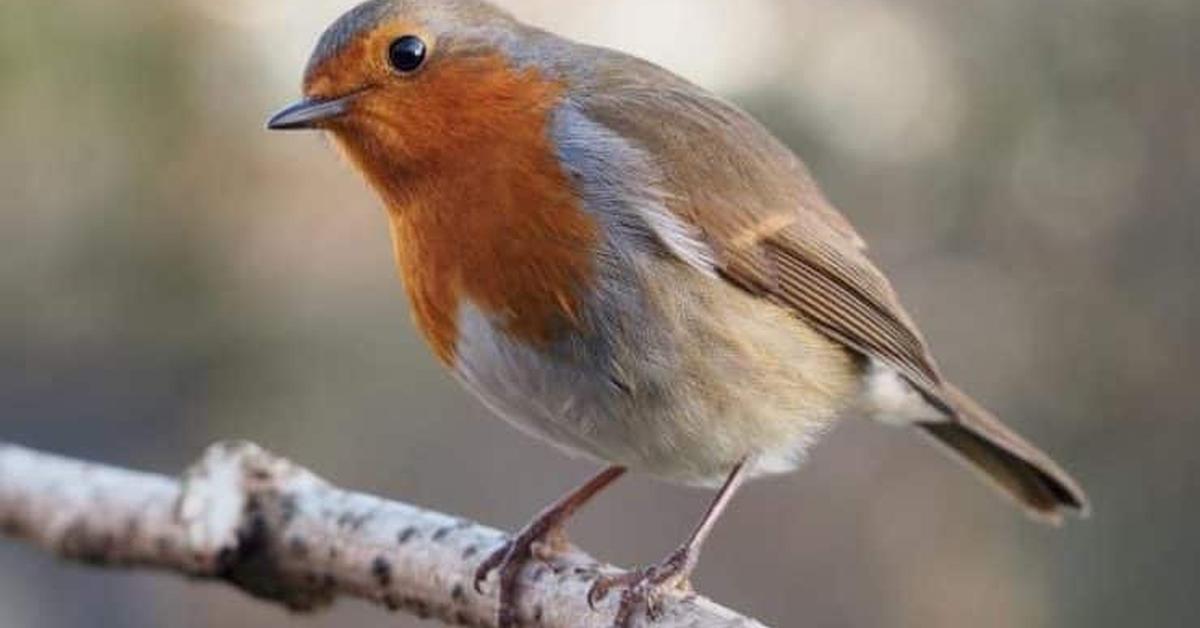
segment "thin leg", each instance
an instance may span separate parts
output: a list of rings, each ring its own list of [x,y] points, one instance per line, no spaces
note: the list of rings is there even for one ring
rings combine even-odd
[[[621,575],[601,578],[593,586],[589,594],[589,603],[593,605],[604,599],[611,590],[618,587],[624,587],[620,608],[614,626],[618,628],[626,628],[631,625],[633,616],[638,609],[645,606],[652,617],[656,612],[657,603],[663,592],[672,588],[686,589],[690,587],[688,579],[695,568],[703,545],[711,533],[718,519],[747,478],[748,461],[744,460],[735,467],[703,517],[686,542],[659,565]]]
[[[544,510],[517,535],[494,552],[478,568],[475,575],[475,588],[482,593],[481,586],[492,571],[499,569],[499,628],[511,628],[518,625],[517,602],[519,576],[523,568],[533,557],[533,546],[545,540],[565,544],[565,537],[562,533],[562,525],[581,508],[600,492],[625,474],[626,469],[614,466],[604,470],[585,484],[564,496]]]

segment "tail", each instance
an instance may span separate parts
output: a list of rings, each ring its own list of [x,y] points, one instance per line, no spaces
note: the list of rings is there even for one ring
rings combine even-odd
[[[1081,487],[1048,456],[1004,425],[986,410],[951,384],[945,386],[946,400],[956,413],[956,420],[943,423],[924,423],[919,426],[1026,509],[1034,518],[1056,525],[1061,525],[1064,513],[1071,512],[1086,518],[1090,511],[1088,500]]]

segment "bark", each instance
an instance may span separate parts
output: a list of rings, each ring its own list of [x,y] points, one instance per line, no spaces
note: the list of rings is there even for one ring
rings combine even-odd
[[[323,609],[340,596],[364,598],[392,611],[404,611],[452,625],[494,626],[494,575],[481,596],[472,588],[472,574],[478,563],[505,540],[504,534],[470,521],[334,487],[307,470],[248,443],[216,444],[179,479],[79,462],[0,443],[0,534],[36,545],[63,558],[103,567],[145,568],[177,572],[195,578],[223,580],[255,596],[303,612]],[[559,555],[531,563],[522,575],[522,620],[525,625],[552,628],[608,627],[611,623],[619,595],[612,595],[592,611],[585,596],[597,574],[611,571],[574,547]],[[666,600],[653,626],[664,628],[763,627],[702,597],[681,595]]]

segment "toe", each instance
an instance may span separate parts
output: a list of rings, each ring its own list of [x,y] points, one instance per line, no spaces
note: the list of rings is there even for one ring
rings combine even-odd
[[[598,604],[606,598],[613,589],[620,588],[632,588],[645,579],[647,574],[644,570],[640,570],[598,577],[589,590],[588,597],[589,606],[594,610]]]
[[[587,601],[591,610],[595,610],[598,603],[607,597],[611,587],[606,577],[601,577],[591,586],[587,595]]]
[[[588,599],[589,605],[594,609],[614,588],[623,588],[619,607],[613,623],[614,628],[631,628],[636,618],[642,613],[653,621],[661,618],[665,600],[670,592],[691,590],[688,580],[687,562],[672,558],[657,566],[646,569],[613,576],[602,577],[595,582],[589,592]]]
[[[623,593],[621,603],[613,623],[613,628],[632,628],[633,620],[637,610],[641,607],[641,603],[640,596],[632,589],[628,589]]]
[[[520,576],[525,566],[529,561],[529,556],[523,556],[509,555],[501,566],[499,572],[499,588],[498,599],[499,609],[498,622],[499,628],[508,628],[517,626],[519,622],[519,594]]]
[[[515,608],[507,607],[502,605],[498,612],[497,621],[497,628],[515,628],[519,625],[517,612]]]
[[[508,541],[501,546],[486,558],[477,568],[474,575],[474,587],[477,593],[483,593],[482,587],[483,583],[487,580],[491,573],[503,564],[511,551],[512,546],[512,542]]]

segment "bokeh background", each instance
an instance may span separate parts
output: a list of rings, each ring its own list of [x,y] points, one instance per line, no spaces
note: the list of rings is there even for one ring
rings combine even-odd
[[[745,105],[806,158],[834,201],[858,224],[929,337],[947,372],[1075,471],[1095,498],[1095,518],[1058,532],[1033,525],[911,434],[862,423],[847,424],[816,452],[804,473],[750,485],[721,525],[697,574],[700,590],[778,627],[1022,627],[1191,626],[1200,614],[1200,395],[1200,280],[1200,3],[1190,0],[508,0],[516,14],[565,34],[645,55]],[[293,98],[310,45],[350,0],[1,0],[0,5],[0,438],[65,454],[174,473],[214,439],[248,438],[302,461],[336,482],[512,528],[593,470],[525,437],[490,416],[435,365],[411,330],[379,204],[319,136],[265,133],[265,115]],[[225,589],[166,576],[101,572],[63,564],[11,543],[0,542],[0,624],[7,628],[417,626],[421,623],[348,601],[326,615],[298,618]],[[634,477],[604,496],[573,525],[574,538],[601,557],[625,565],[653,561],[675,546],[704,507],[709,495]]]

